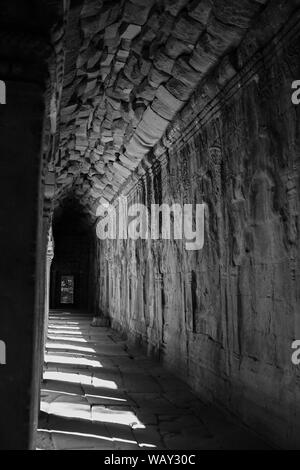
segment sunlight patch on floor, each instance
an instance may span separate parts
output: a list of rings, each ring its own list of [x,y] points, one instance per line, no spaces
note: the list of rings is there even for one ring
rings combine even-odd
[[[134,429],[145,429],[145,426],[137,417],[132,411],[117,410],[113,410],[107,407],[101,406],[92,406],[92,421],[95,422],[110,423],[124,425],[129,426]]]
[[[64,324],[60,325],[53,325],[49,326],[48,331],[55,330],[60,330],[60,329],[64,330],[68,330],[81,331],[81,328],[78,326],[68,326]]]
[[[137,441],[133,440],[125,439],[114,437],[109,437],[101,435],[96,434],[86,433],[72,431],[65,431],[61,430],[51,429],[38,428],[37,431],[40,432],[51,434],[59,434],[67,436],[81,437],[83,438],[98,439],[102,441],[114,442],[118,443],[131,444],[136,445],[142,447],[156,448],[156,446],[152,444],[149,444],[143,443],[139,445]]]
[[[77,330],[69,329],[70,330],[56,329],[49,329],[48,331],[48,335],[55,336],[55,337],[60,336],[66,336],[75,335],[76,337],[79,336],[83,336],[83,334],[81,331]]]
[[[110,397],[101,395],[87,394],[85,394],[85,397],[88,398],[92,398],[108,400],[112,401],[121,402],[127,402],[127,400],[125,399],[118,398],[114,397]]]
[[[66,337],[62,336],[53,336],[49,334],[48,337],[49,340],[62,341],[67,341],[78,342],[85,343],[89,342],[87,340],[83,338],[79,338],[75,336],[75,337],[70,336]]]
[[[41,397],[44,398],[45,398],[46,395],[45,394],[49,395],[50,394],[64,395],[71,396],[78,396],[78,394],[64,391],[48,389],[46,388],[42,388],[41,391]],[[44,397],[43,395],[44,393]]]
[[[49,349],[55,349],[70,350],[74,351],[91,352],[95,353],[95,349],[94,348],[84,347],[79,346],[70,344],[71,345],[64,343],[46,343],[46,348]]]
[[[52,355],[46,354],[45,357],[45,363],[70,364],[76,366],[80,365],[84,366],[93,367],[103,367],[99,360],[94,360],[83,357],[69,356],[69,357],[57,355]]]
[[[43,375],[44,380],[49,380],[65,382],[82,384],[91,385],[95,387],[107,388],[116,390],[118,388],[116,383],[114,381],[97,378],[94,378],[90,375],[57,371],[48,371],[46,370]]]

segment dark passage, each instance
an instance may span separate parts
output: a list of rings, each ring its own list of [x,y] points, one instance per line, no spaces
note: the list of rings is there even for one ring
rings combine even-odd
[[[93,307],[94,293],[93,286],[92,265],[94,254],[94,233],[87,216],[82,213],[80,205],[73,199],[68,199],[62,206],[55,211],[53,225],[53,235],[55,248],[51,271],[51,285],[50,304],[51,308],[61,308],[67,306],[74,309],[83,309],[87,311],[91,311]]]

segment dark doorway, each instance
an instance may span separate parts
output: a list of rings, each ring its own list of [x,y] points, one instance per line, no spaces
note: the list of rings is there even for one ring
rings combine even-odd
[[[54,252],[54,257],[51,268],[50,301],[50,307],[55,309],[68,307],[75,309],[79,309],[90,312],[93,310],[94,294],[94,282],[92,269],[94,256],[95,244],[95,237],[93,228],[89,218],[82,210],[76,199],[71,198],[64,201],[63,205],[55,210],[53,222]]]

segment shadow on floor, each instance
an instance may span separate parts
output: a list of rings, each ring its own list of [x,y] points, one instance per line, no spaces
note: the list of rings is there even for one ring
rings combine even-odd
[[[41,391],[41,408],[38,433],[38,448],[50,450],[76,449],[133,450],[161,449],[172,450],[268,449],[267,445],[247,431],[226,419],[214,407],[206,406],[194,395],[186,384],[169,373],[158,363],[144,355],[141,351],[128,348],[125,341],[111,329],[103,327],[91,327],[91,319],[83,314],[71,312],[55,311],[50,314],[46,347],[43,384]]]

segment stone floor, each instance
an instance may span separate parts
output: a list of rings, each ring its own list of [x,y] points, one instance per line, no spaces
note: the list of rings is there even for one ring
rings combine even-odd
[[[141,351],[130,348],[118,334],[109,328],[91,326],[91,319],[85,315],[68,312],[51,312],[49,324],[46,348],[44,378],[41,393],[41,409],[38,436],[38,449],[87,449],[124,450],[139,449],[143,450],[160,449],[176,450],[233,449],[267,449],[266,445],[247,431],[228,421],[216,409],[204,405],[191,391],[186,384],[170,374],[158,363],[145,356]]]

